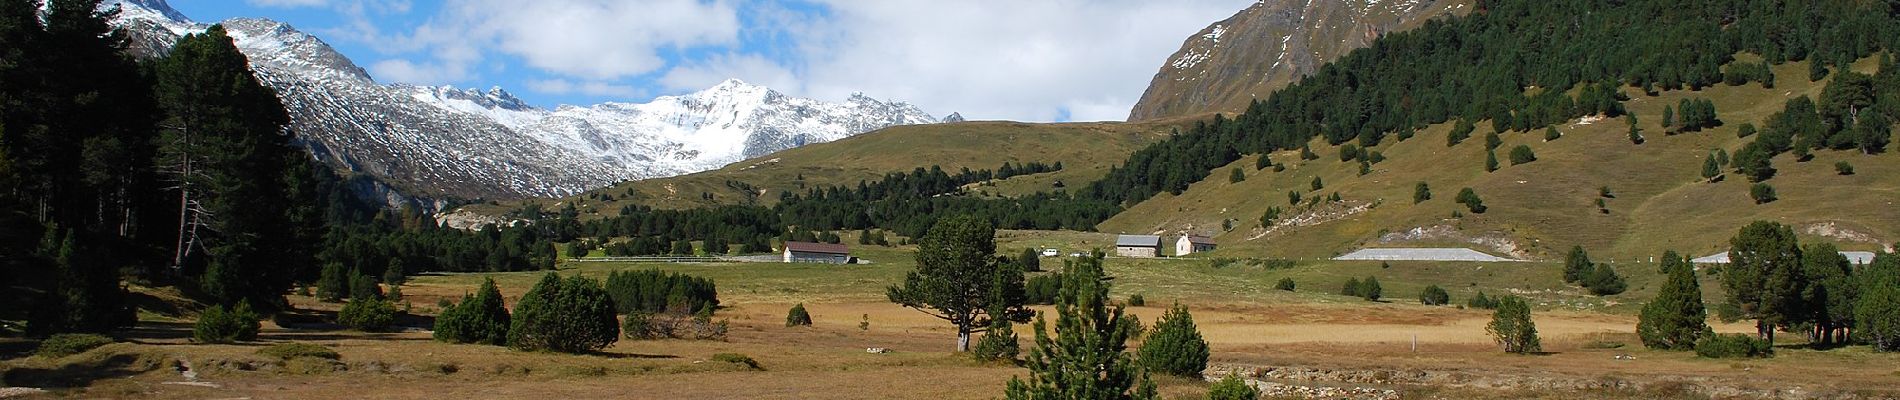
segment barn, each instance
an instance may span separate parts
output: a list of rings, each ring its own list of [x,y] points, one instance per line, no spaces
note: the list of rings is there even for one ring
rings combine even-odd
[[[1160,255],[1159,251],[1162,241],[1159,236],[1149,235],[1121,235],[1117,237],[1116,250],[1116,255],[1124,257],[1154,258]]]
[[[841,244],[831,244],[804,242],[784,242],[783,263],[811,263],[844,264],[852,263],[848,247]]]
[[[1211,238],[1201,236],[1187,235],[1177,240],[1176,247],[1176,256],[1183,256],[1195,253],[1212,251],[1217,247]]]

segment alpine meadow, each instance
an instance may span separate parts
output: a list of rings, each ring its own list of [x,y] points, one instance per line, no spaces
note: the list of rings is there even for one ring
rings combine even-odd
[[[1504,0],[967,2],[630,1],[176,2],[161,0],[0,0],[0,305],[0,398],[329,398],[1520,399],[1900,399],[1900,164],[1893,141],[1900,114],[1900,0]]]

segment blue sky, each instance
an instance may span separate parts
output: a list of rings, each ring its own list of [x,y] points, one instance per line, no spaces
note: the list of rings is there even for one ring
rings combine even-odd
[[[1188,36],[1250,4],[1252,0],[1188,0],[1159,2],[1142,0],[978,0],[947,2],[912,0],[445,0],[168,0],[173,7],[201,23],[236,17],[262,17],[283,21],[324,39],[382,82],[485,88],[498,85],[537,106],[584,105],[610,101],[645,102],[656,96],[690,93],[733,77],[795,95],[837,102],[858,91],[875,98],[910,102],[939,117],[957,111],[970,118],[1047,121],[1123,119],[1154,73]]]

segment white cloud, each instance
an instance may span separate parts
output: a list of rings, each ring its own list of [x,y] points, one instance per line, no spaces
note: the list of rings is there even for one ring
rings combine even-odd
[[[729,79],[738,79],[754,84],[761,85],[784,92],[800,92],[803,88],[803,82],[794,72],[772,61],[758,55],[720,54],[671,69],[658,79],[660,86],[668,90],[677,91],[695,91],[709,87]]]
[[[972,118],[1047,121],[1060,118],[1066,110],[1071,120],[1123,120],[1156,71],[1189,35],[1252,4],[1252,0],[1188,0],[1159,2],[1146,0],[1052,1],[983,0],[948,2],[915,0],[819,0],[830,9],[828,20],[785,27],[795,46],[796,62],[772,68],[747,64],[755,60],[689,63],[667,73],[668,86],[712,80],[698,77],[766,71],[797,71],[798,84],[780,90],[827,99],[840,99],[854,92],[912,102],[936,114],[959,112]]]
[[[368,69],[379,82],[395,82],[430,85],[451,83],[461,81],[470,77],[470,72],[461,64],[424,62],[420,63],[402,59],[391,59],[375,62]]]
[[[549,79],[545,80],[535,80],[527,83],[530,89],[540,93],[560,95],[579,94],[591,96],[632,97],[642,94],[639,90],[627,85],[620,85],[595,81],[577,82],[561,79]]]
[[[440,13],[392,46],[427,49],[441,54],[447,48],[449,55],[437,55],[444,62],[468,62],[480,60],[488,50],[516,58],[533,68],[563,76],[597,81],[618,79],[655,71],[667,65],[661,51],[709,45],[735,44],[740,26],[735,8],[725,1],[661,0],[636,2],[615,0],[466,0],[446,3]]]
[[[246,0],[246,3],[257,6],[266,7],[278,7],[282,8],[322,6],[327,4],[328,0]]]

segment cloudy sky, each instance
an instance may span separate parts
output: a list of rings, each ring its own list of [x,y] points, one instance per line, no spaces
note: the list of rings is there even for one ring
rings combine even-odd
[[[876,98],[911,102],[938,116],[959,111],[969,118],[1033,121],[1123,120],[1155,72],[1188,36],[1250,4],[1254,0],[959,0],[955,1],[879,0],[169,0],[172,6],[201,23],[235,17],[265,17],[282,21],[323,38],[371,72],[379,81],[481,88],[500,86],[541,107],[619,101],[644,102],[656,96],[689,93],[733,77],[795,95],[838,101],[857,91]]]

